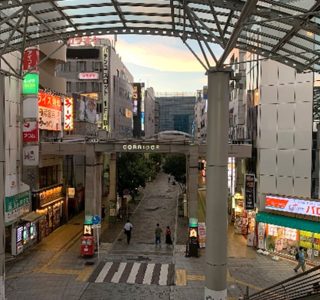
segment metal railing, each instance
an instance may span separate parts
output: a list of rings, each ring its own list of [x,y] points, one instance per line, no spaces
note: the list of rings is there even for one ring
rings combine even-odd
[[[312,297],[314,299],[320,299],[320,270],[320,266],[317,266],[307,271],[296,275],[274,285],[251,295],[247,295],[244,299],[251,300],[284,300],[303,299],[307,299]],[[315,298],[315,295],[319,295]]]

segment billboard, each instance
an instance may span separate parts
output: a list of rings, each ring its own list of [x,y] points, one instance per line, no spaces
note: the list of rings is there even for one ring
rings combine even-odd
[[[267,209],[292,213],[311,216],[320,217],[320,202],[316,201],[301,199],[285,197],[277,196],[267,195],[265,199],[265,208]]]
[[[61,131],[61,112],[62,108],[61,97],[44,91],[39,91],[38,96],[38,106],[39,112],[38,116],[39,122],[39,129],[46,130],[57,131]]]

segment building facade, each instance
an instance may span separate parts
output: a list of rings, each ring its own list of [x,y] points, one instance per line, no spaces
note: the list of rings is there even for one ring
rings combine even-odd
[[[67,51],[67,60],[66,64],[62,65],[57,69],[57,73],[61,76],[65,77],[67,81],[67,93],[82,100],[81,106],[78,110],[77,122],[84,123],[83,128],[90,128],[90,130],[79,130],[80,126],[76,126],[74,134],[89,135],[96,135],[98,129],[106,131],[108,137],[113,138],[125,138],[132,137],[132,104],[131,99],[133,78],[131,74],[122,62],[111,42],[107,39],[92,37],[70,39]],[[77,101],[78,107],[80,102]]]
[[[144,103],[145,107],[145,112],[144,119],[145,125],[144,123],[145,138],[150,138],[154,136],[156,132],[156,127],[155,112],[156,108],[155,101],[155,94],[153,88],[150,87],[145,89]]]
[[[164,131],[171,130],[175,130],[185,132],[191,135],[194,121],[194,108],[196,101],[196,96],[182,95],[175,95],[171,96],[161,97],[156,97],[156,100],[159,104],[159,132]]]

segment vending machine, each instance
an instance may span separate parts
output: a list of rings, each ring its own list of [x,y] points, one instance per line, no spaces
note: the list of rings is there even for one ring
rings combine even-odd
[[[188,236],[188,240],[186,250],[186,256],[189,257],[199,257],[199,244],[198,225],[198,219],[194,218],[189,218]]]

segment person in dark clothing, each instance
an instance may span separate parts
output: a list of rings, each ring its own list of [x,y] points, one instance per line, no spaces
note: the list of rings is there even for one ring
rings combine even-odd
[[[165,240],[167,245],[172,245],[171,231],[169,226],[166,227]]]
[[[156,247],[158,244],[161,248],[161,240],[162,230],[159,225],[158,223],[155,230],[155,243]]]

